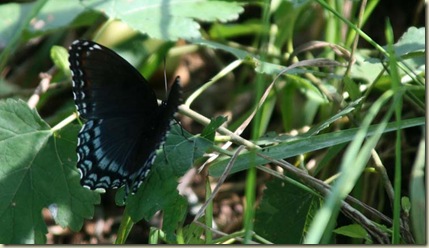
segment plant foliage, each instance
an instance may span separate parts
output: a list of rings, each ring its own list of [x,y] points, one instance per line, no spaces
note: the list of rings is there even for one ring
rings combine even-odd
[[[124,210],[115,238],[118,245],[127,242],[135,224],[162,216],[160,224],[151,228],[149,242],[175,244],[255,243],[296,244],[330,244],[337,243],[376,244],[426,244],[425,207],[425,82],[425,27],[404,24],[402,32],[388,20],[377,25],[370,21],[381,1],[352,1],[348,7],[322,0],[300,1],[151,0],[147,1],[112,0],[92,0],[70,1],[40,0],[0,4],[0,195],[0,244],[43,244],[48,242],[48,215],[65,230],[84,233],[85,220],[93,219],[103,193],[89,190],[80,186],[76,152],[77,138],[81,123],[74,113],[67,48],[74,39],[91,39],[111,48],[131,63],[148,79],[155,78],[164,61],[168,61],[164,71],[171,75],[177,68],[185,82],[184,103],[180,109],[183,126],[195,128],[188,132],[180,124],[172,124],[165,143],[159,150],[150,175],[135,194],[122,204],[124,189],[117,189],[115,208]],[[192,170],[199,171],[188,187],[201,190],[178,192],[179,183]],[[378,32],[364,32],[366,26],[375,26]],[[194,192],[206,192],[197,197]],[[346,16],[343,8],[350,8]]]

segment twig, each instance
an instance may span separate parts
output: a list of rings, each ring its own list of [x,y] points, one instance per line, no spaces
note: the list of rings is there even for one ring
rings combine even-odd
[[[215,197],[226,178],[229,174],[229,173],[239,154],[244,148],[245,147],[241,145],[237,149],[229,162],[226,167],[225,170],[219,179],[217,184],[211,195],[206,201],[196,215],[194,219],[194,221],[197,221],[203,214],[203,213],[207,207],[209,202],[213,200],[214,196]]]
[[[243,145],[250,149],[258,148],[260,147],[256,145],[240,136],[236,135],[231,131],[224,127],[219,127],[217,130],[219,133],[230,136],[232,141],[237,144]],[[210,119],[192,110],[187,106],[182,104],[178,108],[180,113],[191,118],[195,121],[203,125],[207,125],[210,123]]]
[[[218,192],[221,186],[229,174],[232,167],[241,151],[244,149],[244,146],[240,145],[234,154],[226,167],[215,188],[210,196],[203,205],[195,216],[194,221],[194,222],[202,227],[220,235],[224,236],[228,235],[227,234],[220,231],[214,229],[198,221],[198,220],[203,214],[208,205],[214,198]],[[234,238],[238,240],[238,241],[243,242],[242,238],[236,237]]]
[[[41,79],[33,94],[29,99],[27,103],[30,108],[33,109],[35,108],[40,99],[40,95],[47,91],[49,87],[50,82],[52,78],[52,76],[51,76],[54,72],[55,71],[55,67],[53,67],[46,73],[40,73],[39,76]]]
[[[336,66],[340,64],[335,61],[324,59],[317,59],[313,60],[309,60],[301,61],[290,66],[284,69],[279,73],[277,75],[266,89],[263,94],[255,108],[245,121],[235,130],[233,135],[240,136],[242,133],[250,123],[251,121],[263,104],[274,86],[276,81],[280,78],[280,76],[284,74],[288,71],[294,68],[304,66]],[[214,154],[198,169],[199,173],[205,166],[207,164],[215,160],[220,154]],[[229,141],[223,145],[221,149],[227,149],[234,143],[231,141]]]

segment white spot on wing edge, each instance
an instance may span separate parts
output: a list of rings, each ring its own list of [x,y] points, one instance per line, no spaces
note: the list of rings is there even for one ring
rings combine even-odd
[[[81,169],[79,167],[78,170],[80,174],[80,179],[84,178],[83,177],[83,173]],[[78,154],[78,156],[79,156],[79,155]]]

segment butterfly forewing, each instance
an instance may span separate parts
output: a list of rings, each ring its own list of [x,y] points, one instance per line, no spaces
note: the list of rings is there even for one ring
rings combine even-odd
[[[147,175],[155,157],[156,150],[164,140],[174,114],[180,101],[180,86],[178,77],[172,87],[167,101],[158,106],[155,94],[147,82],[133,66],[109,49],[94,42],[78,40],[72,43],[69,51],[70,55],[69,60],[72,73],[74,101],[80,116],[87,120],[78,135],[78,142],[77,151],[78,157],[77,166],[81,173],[81,184],[91,189],[101,188],[103,189],[120,187],[126,184],[126,194],[131,188],[134,193]]]

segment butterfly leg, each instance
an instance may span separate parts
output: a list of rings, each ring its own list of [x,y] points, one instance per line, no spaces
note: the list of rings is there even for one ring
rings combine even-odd
[[[188,137],[187,138],[183,130],[183,127],[180,122],[175,119],[173,119],[176,125],[179,125],[181,129],[181,134],[188,142],[192,142]]]

